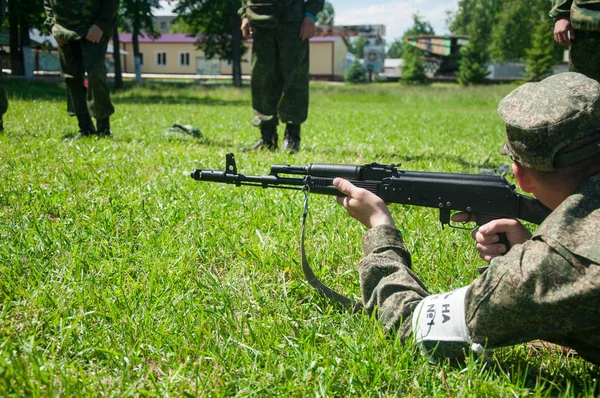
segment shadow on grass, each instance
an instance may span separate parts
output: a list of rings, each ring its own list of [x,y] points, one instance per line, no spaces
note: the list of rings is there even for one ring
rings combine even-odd
[[[464,168],[472,168],[496,174],[503,174],[507,166],[493,163],[487,160],[481,163],[476,163],[470,162],[457,155],[439,154],[422,154],[418,155],[400,154],[392,152],[375,152],[369,161],[376,162],[383,158],[393,158],[400,164],[400,169],[409,170],[414,170],[416,169],[404,166],[408,163],[415,162],[429,162],[442,160],[462,166]],[[344,149],[335,150],[336,157],[338,154],[350,157],[364,157],[364,153],[352,150]],[[332,155],[331,148],[318,149],[312,146],[301,149],[304,151],[320,154],[325,154]]]
[[[124,88],[116,91],[112,90],[112,101],[116,104],[125,104],[129,103],[144,104],[195,105],[222,106],[251,106],[250,96],[248,92],[247,99],[222,99],[216,95],[211,97],[210,93],[227,88],[231,88],[231,85],[221,84],[210,84],[206,85],[193,82],[188,83],[174,82],[153,82],[145,83],[139,86],[131,82],[127,82]],[[51,78],[35,80],[28,80],[14,77],[4,79],[3,85],[9,96],[28,101],[33,100],[57,101],[61,102],[66,101],[66,87],[60,78]],[[244,86],[238,90],[244,90]]]
[[[513,383],[520,383],[526,388],[536,391],[551,390],[552,396],[566,395],[571,396],[600,396],[600,384],[598,380],[600,373],[598,366],[564,355],[558,364],[547,361],[547,354],[538,353],[534,355],[528,354],[524,357],[519,353],[517,357],[509,358],[500,362],[491,370],[496,374],[511,378]]]

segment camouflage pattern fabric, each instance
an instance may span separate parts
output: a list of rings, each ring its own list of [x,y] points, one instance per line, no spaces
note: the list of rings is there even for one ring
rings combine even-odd
[[[598,290],[600,279],[600,176],[596,175],[584,183],[541,224],[532,239],[521,245],[516,245],[504,256],[495,258],[485,272],[470,284],[465,301],[466,320],[473,342],[492,348],[540,339],[573,348],[588,361],[600,364],[600,297]],[[360,284],[365,307],[369,312],[378,307],[381,321],[388,330],[397,330],[404,341],[412,336],[412,313],[419,302],[429,294],[424,286],[410,269],[411,263],[410,255],[404,245],[399,231],[389,226],[378,226],[366,232],[363,238],[364,257],[359,264]],[[456,352],[455,343],[440,342],[440,352]]]
[[[68,40],[78,40],[85,37],[90,27],[95,24],[102,30],[105,36],[111,36],[117,13],[119,6],[119,0],[44,0],[44,5],[46,13],[45,25],[51,30],[55,26],[54,36],[59,39]]]
[[[594,32],[576,31],[576,40],[573,41],[570,50],[570,55],[569,70],[573,72],[578,72],[598,81],[600,81],[600,32]]]
[[[111,102],[109,89],[106,83],[106,77],[105,56],[109,37],[104,35],[99,43],[92,43],[84,39],[75,41],[69,41],[65,46],[59,46],[59,60],[61,69],[68,91],[68,97],[71,101],[72,109],[78,117],[83,117],[89,113],[93,117],[99,119],[105,119],[114,113],[114,108]],[[88,89],[84,85],[84,78],[87,71]]]
[[[506,96],[499,104],[498,112],[506,124],[507,141],[501,153],[510,155],[513,160],[525,166],[542,171],[552,171],[600,154],[600,147],[596,141],[589,143],[589,147],[582,147],[580,152],[569,153],[569,157],[559,151],[565,147],[600,131],[600,83],[579,73],[568,72],[551,76],[538,83],[530,83],[522,85]]]
[[[254,39],[252,49],[251,82],[252,104],[256,114],[253,124],[260,126],[268,124],[277,124],[277,116],[281,122],[300,125],[307,119],[309,98],[309,44],[307,39],[303,41],[299,38],[300,22],[293,23],[283,23],[272,29],[254,27]]]
[[[3,77],[2,78],[3,73],[4,72],[0,71],[0,121],[2,120],[3,116],[7,111],[8,107],[8,101],[6,92],[2,85]]]
[[[268,14],[273,12],[277,13],[276,8],[282,8],[281,16],[280,18],[281,22],[300,22],[303,18],[306,11],[316,16],[323,8],[324,4],[324,0],[246,0],[241,0],[241,7],[238,12],[241,18],[250,16],[247,14],[248,8],[255,8],[255,14]]]
[[[575,38],[570,49],[570,58],[569,69],[570,71],[582,73],[596,80],[600,80],[600,0],[553,0],[553,7],[549,13],[550,17],[556,20],[562,18],[569,18],[575,32]]]

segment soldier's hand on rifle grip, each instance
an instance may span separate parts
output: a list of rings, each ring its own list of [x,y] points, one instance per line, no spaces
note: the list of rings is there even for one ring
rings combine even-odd
[[[395,228],[395,223],[385,202],[379,197],[373,193],[362,188],[358,188],[349,181],[341,178],[334,178],[333,184],[344,196],[337,196],[337,202],[346,209],[351,216],[359,221],[368,228],[372,228],[381,225],[388,225]]]
[[[472,236],[476,242],[476,248],[479,252],[481,258],[489,263],[493,258],[504,255],[510,249],[504,244],[500,243],[500,234],[505,234],[510,246],[523,243],[531,238],[531,232],[525,226],[515,219],[497,219],[489,222],[472,231]],[[474,221],[475,215],[464,213],[457,213],[452,216],[452,221],[457,222]]]

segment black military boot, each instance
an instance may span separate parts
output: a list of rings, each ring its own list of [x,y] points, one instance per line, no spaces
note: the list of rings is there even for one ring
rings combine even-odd
[[[274,125],[262,126],[260,127],[261,131],[261,137],[251,146],[247,148],[242,149],[242,151],[263,150],[268,150],[273,151],[278,148],[278,143],[277,126],[273,124]]]
[[[93,123],[92,119],[89,114],[85,115],[77,115],[79,131],[74,137],[74,139],[92,136],[92,135],[96,134],[96,130]]]
[[[283,151],[287,151],[293,154],[300,150],[300,125],[296,125],[287,123],[282,147]]]
[[[109,118],[104,118],[106,119],[97,119],[97,131],[98,137],[111,138],[112,136],[110,129],[110,122]]]

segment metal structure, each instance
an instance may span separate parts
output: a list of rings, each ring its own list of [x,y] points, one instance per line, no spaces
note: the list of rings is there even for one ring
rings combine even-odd
[[[414,46],[423,51],[423,58],[425,71],[434,75],[449,73],[458,70],[458,65],[459,51],[461,47],[467,44],[469,40],[469,36],[465,35],[447,35],[443,36],[431,35],[419,35],[417,36],[408,36],[404,38],[405,42]]]

